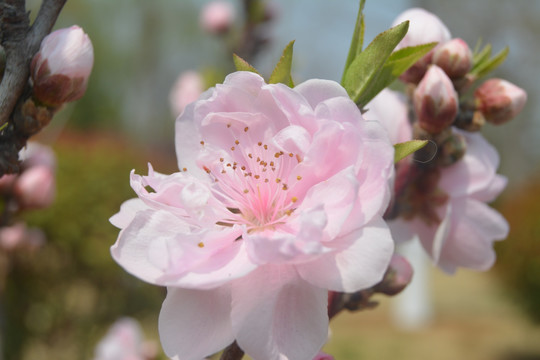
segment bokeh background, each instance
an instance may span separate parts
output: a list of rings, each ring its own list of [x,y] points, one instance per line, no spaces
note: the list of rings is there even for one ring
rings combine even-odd
[[[39,251],[11,255],[0,306],[4,359],[92,359],[95,345],[114,321],[121,316],[132,316],[142,323],[147,338],[158,340],[156,321],[166,290],[145,284],[127,274],[112,261],[108,252],[118,232],[108,221],[123,201],[133,196],[128,182],[130,169],[143,173],[149,161],[158,172],[175,172],[173,133],[174,118],[169,105],[169,92],[179,74],[189,69],[209,73],[218,78],[231,70],[231,55],[223,38],[207,34],[199,26],[199,13],[207,0],[69,0],[57,23],[57,28],[78,24],[88,33],[94,43],[95,65],[86,96],[63,110],[38,140],[54,147],[58,160],[56,202],[50,209],[27,214],[26,221],[45,230],[48,241]],[[437,14],[446,24],[454,37],[461,37],[473,47],[479,38],[492,44],[495,51],[510,47],[509,59],[493,74],[519,85],[528,92],[529,101],[521,116],[503,127],[485,126],[484,135],[499,149],[501,156],[500,172],[509,178],[509,187],[495,205],[511,223],[511,237],[497,247],[499,262],[489,273],[477,273],[461,270],[452,278],[432,268],[426,277],[431,315],[425,325],[410,332],[396,325],[394,299],[381,298],[379,309],[353,314],[341,314],[333,321],[331,339],[326,349],[339,359],[493,359],[499,360],[540,359],[540,159],[539,73],[538,69],[540,1],[466,0],[444,1],[366,0],[366,44],[377,34],[387,29],[398,14],[407,8],[419,6]],[[271,42],[252,62],[263,74],[269,74],[285,45],[295,38],[293,76],[297,83],[310,78],[340,79],[357,13],[358,0],[269,0],[274,15],[265,32]],[[28,8],[35,13],[40,4],[36,1],[27,1]],[[242,18],[240,1],[230,0],[236,6],[238,21]]]

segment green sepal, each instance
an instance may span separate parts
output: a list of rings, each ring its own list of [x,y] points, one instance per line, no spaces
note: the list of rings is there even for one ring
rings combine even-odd
[[[365,24],[363,10],[365,4],[365,0],[360,0],[359,9],[351,43],[343,74],[342,81],[343,82],[347,70],[350,65],[358,55],[362,52],[363,46],[364,34],[365,28]]]
[[[255,73],[260,75],[258,71],[251,65],[245,60],[243,59],[239,56],[235,54],[233,54],[233,61],[237,71],[247,71]]]
[[[483,61],[476,66],[470,73],[478,78],[482,77],[494,70],[504,62],[509,52],[509,48],[505,46],[505,48],[494,56]]]
[[[407,32],[410,23],[406,21],[380,34],[368,45],[366,49],[356,56],[348,68],[343,79],[342,85],[347,91],[351,99],[358,104],[360,99],[365,91],[369,89],[373,84],[384,65],[394,49],[403,38]],[[366,105],[360,102],[360,106]]]
[[[360,96],[357,103],[364,107],[367,104],[381,91],[388,86],[403,73],[413,65],[438,44],[435,42],[411,47],[403,48],[392,53],[379,72],[369,86]]]
[[[394,147],[395,151],[394,156],[394,163],[396,163],[407,156],[424,147],[428,142],[427,140],[412,140],[407,142],[399,143],[395,144]]]
[[[291,76],[291,72],[293,51],[294,39],[286,46],[280,59],[276,65],[269,79],[270,84],[282,83],[287,85],[290,87],[295,87]]]

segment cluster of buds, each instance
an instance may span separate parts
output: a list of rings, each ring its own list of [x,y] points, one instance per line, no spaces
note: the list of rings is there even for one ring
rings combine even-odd
[[[53,202],[55,194],[55,174],[56,162],[54,154],[50,148],[30,142],[20,155],[22,159],[21,174],[6,174],[0,178],[0,192],[4,205],[0,235],[0,244],[5,249],[13,249],[22,246],[35,247],[44,242],[44,235],[40,230],[27,228],[25,224],[20,222],[12,223],[15,216],[20,212],[25,210],[42,209],[49,207]]]
[[[413,102],[418,124],[417,137],[426,138],[437,136],[453,125],[468,131],[478,131],[486,121],[496,124],[502,124],[515,117],[522,109],[526,101],[526,92],[505,80],[493,79],[484,82],[474,93],[474,101],[468,100],[464,95],[476,77],[470,72],[473,68],[473,53],[465,41],[458,38],[452,39],[449,30],[439,18],[423,9],[407,10],[395,20],[395,24],[405,20],[410,20],[410,30],[397,48],[432,42],[438,42],[436,46],[400,78],[414,89]]]

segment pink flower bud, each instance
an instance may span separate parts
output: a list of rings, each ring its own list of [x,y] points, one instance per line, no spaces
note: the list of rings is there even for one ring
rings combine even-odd
[[[227,32],[230,28],[234,20],[235,14],[233,5],[231,3],[223,1],[214,1],[204,6],[204,7],[201,13],[200,22],[201,27],[206,31],[212,34],[222,34]]]
[[[438,133],[452,124],[458,112],[458,97],[451,81],[442,69],[435,65],[431,65],[416,89],[413,98],[414,105],[419,124],[423,129],[430,133]]]
[[[92,44],[89,38],[79,26],[74,26],[62,29],[53,32],[44,38],[39,51],[34,57],[31,64],[31,74],[33,82],[34,98],[50,106],[58,106],[64,103],[77,100],[83,96],[86,90],[88,78],[92,69],[94,57]]]
[[[51,205],[55,195],[55,180],[53,170],[49,167],[40,165],[25,170],[18,178],[14,186],[14,191],[22,207],[35,209],[38,208],[45,208]]]
[[[321,351],[312,359],[315,360],[334,360],[334,357],[331,355],[325,353]]]
[[[169,96],[169,100],[172,112],[176,116],[180,115],[188,104],[198,99],[198,98],[204,89],[204,83],[202,78],[198,72],[192,71],[188,71],[181,74],[173,86]]]
[[[452,79],[455,79],[463,77],[468,73],[472,66],[472,53],[466,42],[458,38],[456,38],[438,47],[434,52],[432,62],[444,70],[447,75]]]
[[[0,177],[0,193],[7,193],[11,191],[12,187],[14,184],[17,177],[17,175],[13,174],[7,174]]]
[[[410,20],[408,32],[395,49],[397,50],[406,47],[419,45],[434,42],[441,44],[445,43],[451,39],[450,31],[438,17],[432,13],[420,8],[411,8],[400,14],[394,21],[392,27],[408,20]],[[431,62],[434,49],[422,58],[399,78],[404,82],[417,83],[421,80]]]
[[[391,260],[387,271],[381,283],[376,286],[376,291],[391,296],[396,295],[405,289],[412,280],[414,271],[411,265],[406,258],[398,254],[394,254]]]
[[[474,93],[477,103],[477,107],[482,113],[487,121],[497,125],[505,123],[519,114],[523,108],[527,100],[527,94],[524,90],[509,82],[501,79],[490,79],[483,83]]]
[[[12,250],[19,246],[23,243],[26,236],[26,227],[24,223],[17,223],[13,225],[0,228],[0,247],[8,251]]]

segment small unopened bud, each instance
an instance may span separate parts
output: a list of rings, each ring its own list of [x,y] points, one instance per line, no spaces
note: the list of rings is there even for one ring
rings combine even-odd
[[[472,66],[472,53],[466,42],[461,39],[457,38],[439,46],[434,52],[432,60],[433,63],[443,69],[450,79],[457,79],[463,77],[468,73]]]
[[[400,14],[394,21],[392,27],[408,20],[410,20],[408,32],[397,46],[396,50],[406,47],[420,45],[433,42],[437,42],[440,46],[451,39],[451,33],[439,17],[432,13],[420,8],[411,8]],[[402,81],[416,84],[421,80],[432,60],[434,50],[432,50],[404,73],[399,77]]]
[[[452,124],[458,112],[458,98],[452,82],[444,72],[444,71],[435,65],[431,65],[416,89],[413,97],[414,105],[419,124],[426,131],[433,134],[441,132]]]
[[[483,83],[474,93],[477,104],[477,109],[481,111],[487,121],[496,125],[505,123],[517,116],[522,110],[527,100],[527,94],[524,90],[509,82],[501,79],[490,79]]]
[[[228,32],[232,25],[235,15],[234,7],[231,3],[224,1],[214,1],[204,6],[200,16],[200,26],[206,31],[212,34],[222,34]]]
[[[11,190],[14,184],[17,177],[17,175],[13,174],[5,174],[7,175],[0,176],[0,194],[3,193],[9,193]]]
[[[9,251],[14,249],[18,247],[23,244],[26,236],[26,227],[24,223],[17,223],[13,225],[0,228],[0,247],[5,250]]]
[[[83,96],[86,90],[88,79],[92,69],[94,57],[92,44],[89,38],[79,26],[73,26],[69,28],[61,29],[53,32],[44,38],[39,51],[34,57],[31,64],[31,75],[33,82],[33,94],[36,99],[49,106],[59,106],[64,103],[77,100]]]
[[[391,259],[388,269],[383,279],[375,288],[376,292],[382,293],[391,296],[396,295],[405,289],[412,280],[414,271],[407,259],[400,255],[394,254]]]
[[[14,186],[14,192],[21,206],[25,208],[34,209],[45,208],[51,205],[55,195],[55,179],[54,172],[49,166],[35,166],[25,170],[25,171],[18,177]]]

